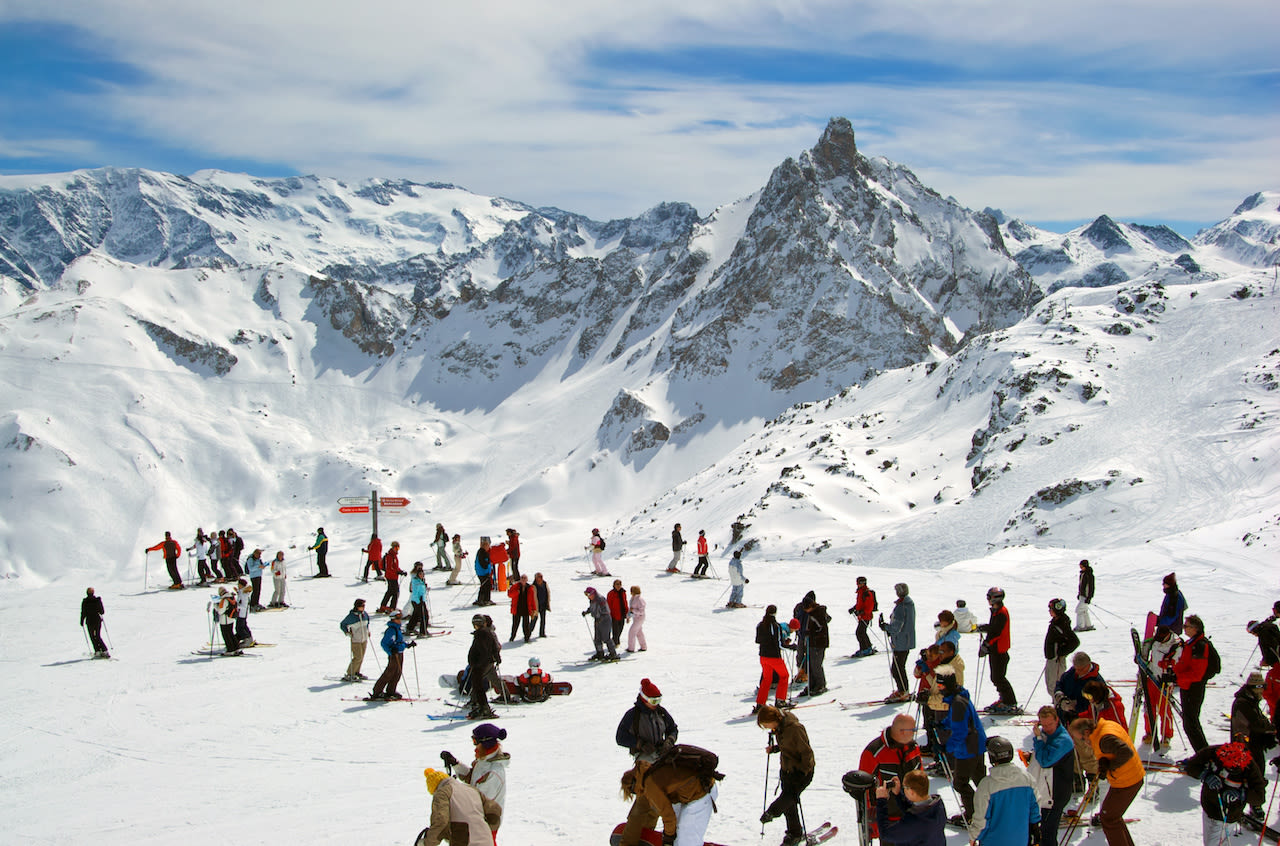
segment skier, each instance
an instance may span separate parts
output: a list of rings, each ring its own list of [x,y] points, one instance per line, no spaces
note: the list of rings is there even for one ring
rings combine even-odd
[[[1087,559],[1081,559],[1079,563],[1079,571],[1076,612],[1076,622],[1074,630],[1078,632],[1094,630],[1089,613],[1089,607],[1094,597],[1095,589],[1095,580],[1092,567]]]
[[[947,639],[938,644],[940,659],[936,666],[932,668],[926,676],[928,687],[927,695],[922,712],[929,751],[939,758],[938,746],[935,742],[936,726],[949,708],[943,701],[943,692],[937,677],[937,667],[948,666],[956,677],[958,686],[964,687],[965,663],[958,653],[956,644]]]
[[[687,541],[683,540],[681,532],[681,524],[675,523],[672,533],[672,545],[673,555],[671,560],[668,564],[666,570],[669,573],[679,572],[679,568]]]
[[[249,627],[247,620],[250,611],[252,590],[246,578],[240,577],[237,581],[236,594],[236,638],[240,648],[256,646],[256,642]]]
[[[718,791],[716,780],[719,774],[694,767],[686,757],[668,756],[650,766],[638,763],[621,776],[622,797],[634,800],[632,811],[628,816],[628,827],[636,819],[650,822],[644,828],[650,828],[660,817],[663,824],[662,843],[674,846],[701,846],[713,812]],[[705,757],[713,754],[700,750]]]
[[[914,771],[899,779],[877,786],[875,793],[875,826],[883,843],[899,846],[946,846],[945,826],[947,819],[945,807],[939,796],[929,794],[929,778],[924,772]],[[891,818],[891,804],[894,800],[901,809],[899,817]]]
[[[588,660],[595,661],[618,661],[618,656],[612,640],[612,624],[610,611],[605,599],[594,588],[588,587],[584,592],[589,604],[587,609],[581,613],[583,617],[591,616],[592,620],[593,643],[595,652]]]
[[[943,700],[948,709],[937,725],[937,738],[942,747],[939,751],[945,754],[953,785],[962,802],[963,813],[950,818],[954,824],[967,826],[974,817],[974,787],[981,783],[986,774],[984,757],[986,741],[985,731],[967,690],[960,685],[954,671],[941,664],[935,671],[943,692]]]
[[[485,615],[475,614],[472,619],[473,629],[473,639],[468,652],[468,663],[467,676],[470,681],[471,695],[471,707],[468,715],[468,719],[484,719],[496,717],[489,704],[486,691],[489,684],[489,677],[500,660],[500,651],[494,638],[487,629]]]
[[[427,594],[429,590],[425,575],[425,566],[423,562],[415,561],[411,572],[410,591],[410,602],[412,610],[405,634],[423,637],[428,636],[429,615],[427,605]]]
[[[1262,621],[1250,621],[1246,627],[1247,631],[1257,638],[1261,655],[1260,665],[1265,666],[1273,666],[1280,662],[1280,630],[1273,617]]]
[[[728,565],[728,570],[730,585],[730,597],[726,608],[746,608],[742,601],[745,584],[749,583],[743,572],[742,554],[741,550],[735,550]]]
[[[937,621],[934,627],[936,644],[940,645],[945,642],[950,642],[958,652],[960,644],[960,635],[953,612],[945,609],[938,614]]]
[[[540,571],[534,574],[533,584],[535,591],[538,608],[539,634],[540,638],[546,637],[545,626],[547,615],[550,610],[550,595],[549,586]]]
[[[228,544],[227,553],[224,557],[224,568],[227,572],[228,577],[238,579],[246,573],[239,562],[245,547],[244,541],[233,528],[227,528],[226,533]]]
[[[953,612],[956,622],[958,631],[962,633],[971,633],[978,630],[978,620],[975,614],[968,608],[965,600],[961,599],[956,599],[956,607]]]
[[[797,846],[805,841],[806,835],[799,810],[801,794],[813,779],[815,768],[815,757],[805,728],[793,712],[765,705],[757,713],[757,725],[771,734],[767,754],[780,753],[779,790],[777,796],[760,817],[762,825],[781,817],[786,817],[786,832],[781,846]]]
[[[174,590],[179,590],[184,588],[177,564],[178,558],[182,552],[182,547],[172,538],[170,531],[165,531],[163,540],[154,546],[147,548],[145,552],[161,551],[172,583],[169,589]]]
[[[537,657],[531,657],[528,661],[526,670],[517,677],[516,681],[517,687],[521,700],[527,702],[543,702],[552,694],[549,687],[553,678],[541,668],[540,661]]]
[[[270,564],[273,581],[273,594],[268,607],[284,609],[290,607],[284,602],[285,598],[287,578],[287,569],[284,556],[284,552],[280,549]]]
[[[860,648],[849,657],[856,658],[861,658],[875,653],[875,649],[867,633],[867,629],[878,608],[875,592],[868,587],[866,576],[858,576],[856,580],[857,587],[854,605],[848,609],[850,614],[855,616],[857,621],[856,636]]]
[[[1277,735],[1272,722],[1263,716],[1261,708],[1265,680],[1261,672],[1253,671],[1248,677],[1245,684],[1238,690],[1234,697],[1230,716],[1231,738],[1246,744],[1254,761],[1265,761],[1265,753],[1277,745]]]
[[[329,578],[331,575],[328,570],[326,560],[329,541],[322,526],[316,530],[316,537],[314,542],[308,549],[315,551],[315,557],[317,568],[317,573],[316,578]]]
[[[263,573],[267,568],[267,564],[262,559],[262,548],[255,548],[245,563],[245,570],[252,584],[251,596],[248,609],[256,613],[266,609],[260,603],[261,589]]]
[[[220,541],[217,531],[208,536],[208,560],[213,583],[219,583],[225,582],[225,578],[220,568],[219,563],[221,556],[221,550],[225,537]]]
[[[1065,601],[1058,597],[1049,602],[1050,621],[1045,635],[1044,646],[1045,667],[1043,677],[1047,693],[1052,699],[1058,681],[1066,669],[1067,658],[1081,643],[1072,628],[1070,619],[1067,614]]]
[[[911,697],[908,692],[908,678],[906,670],[906,662],[909,652],[915,648],[916,643],[914,602],[909,595],[909,586],[904,583],[897,583],[894,588],[897,598],[887,624],[881,612],[879,619],[880,628],[888,635],[890,648],[893,652],[892,673],[895,689],[884,701],[892,703],[908,701]]]
[[[428,768],[423,771],[427,787],[432,796],[430,824],[416,839],[415,846],[437,846],[444,841],[454,846],[493,846],[496,842],[492,827],[500,817],[498,809],[478,791],[461,780],[434,769]]]
[[[808,673],[807,640],[808,632],[806,607],[809,602],[816,599],[815,592],[810,589],[793,608],[792,617],[789,628],[795,635],[795,643],[796,647],[795,658],[796,671],[794,680],[795,684],[808,683]]]
[[[511,601],[511,608],[512,622],[509,640],[513,642],[516,637],[518,628],[522,628],[524,643],[530,643],[535,618],[538,614],[537,591],[530,583],[528,575],[523,575],[508,588],[507,594]]]
[[[365,611],[365,599],[357,598],[353,604],[353,608],[340,623],[340,629],[350,640],[351,659],[342,680],[346,682],[353,682],[368,679],[362,673],[362,664],[368,643],[370,618]]]
[[[986,592],[991,614],[989,622],[978,627],[985,636],[979,650],[980,658],[985,653],[989,661],[991,681],[999,693],[999,698],[984,710],[995,713],[1019,713],[1017,697],[1007,677],[1010,658],[1009,651],[1011,644],[1011,624],[1008,609],[1004,607],[1005,591],[998,587],[992,587]]]
[[[628,595],[620,579],[615,579],[611,588],[607,593],[607,603],[610,614],[611,630],[611,639],[615,648],[620,646],[621,635],[625,626],[628,612]]]
[[[1073,793],[1075,767],[1074,742],[1066,727],[1060,720],[1056,709],[1051,705],[1045,705],[1039,709],[1036,723],[1033,727],[1033,752],[1035,761],[1043,772],[1048,773],[1050,806],[1041,808],[1041,842],[1047,844],[1058,844],[1058,828],[1062,815],[1070,801]]]
[[[510,564],[511,577],[514,581],[520,579],[519,564],[520,556],[521,552],[518,532],[515,529],[509,528],[505,530],[507,538],[506,547],[508,552]]]
[[[105,614],[104,606],[100,597],[96,596],[94,588],[90,587],[86,591],[86,595],[81,604],[80,617],[80,625],[86,630],[93,649],[95,658],[110,658],[109,651],[101,636],[102,621]]]
[[[381,647],[387,655],[386,667],[376,681],[368,700],[372,701],[383,700],[398,700],[404,698],[397,690],[403,670],[404,653],[407,649],[416,647],[416,641],[405,641],[402,630],[403,614],[398,610],[393,610],[390,615],[381,642]]]
[[[1220,846],[1230,839],[1232,825],[1241,821],[1247,804],[1259,808],[1265,796],[1266,782],[1260,768],[1259,759],[1254,757],[1244,743],[1232,742],[1204,748],[1179,764],[1186,775],[1201,781],[1200,800],[1203,814],[1202,833],[1204,846]]]
[[[661,705],[662,692],[649,678],[643,678],[640,684],[640,690],[632,707],[625,712],[618,725],[615,734],[616,745],[627,749],[636,762],[653,763],[663,753],[675,745],[679,732],[678,725],[668,710]]]
[[[1124,819],[1127,809],[1142,788],[1145,776],[1145,769],[1125,730],[1119,724],[1105,720],[1098,722],[1083,716],[1070,723],[1069,732],[1075,740],[1088,742],[1097,760],[1098,776],[1107,780],[1109,788],[1101,804],[1099,815],[1100,823],[1109,846],[1133,846],[1133,841]]]
[[[208,565],[208,552],[211,544],[208,536],[204,533],[202,528],[198,528],[196,537],[193,542],[196,552],[198,574],[200,578],[198,587],[208,587],[213,577]]]
[[[807,698],[825,693],[827,689],[824,665],[825,652],[829,646],[830,631],[829,626],[831,619],[825,606],[817,603],[813,597],[806,601],[806,628],[808,687],[798,695]]]
[[[448,571],[452,569],[448,560],[449,535],[441,523],[436,523],[435,534],[431,545],[435,551],[436,560],[432,570],[439,571]]]
[[[491,540],[489,536],[481,536],[478,549],[474,558],[473,567],[479,583],[477,598],[474,605],[478,607],[484,607],[496,604],[490,599],[494,578],[494,568],[491,562],[490,553]]]
[[[1151,744],[1153,752],[1161,752],[1161,737],[1166,751],[1175,733],[1172,705],[1170,698],[1171,689],[1176,686],[1176,678],[1172,670],[1177,657],[1179,642],[1168,627],[1157,626],[1152,636],[1142,643],[1142,654],[1159,678],[1160,683],[1144,676],[1142,680],[1150,707],[1143,709],[1144,729],[1143,744]],[[1158,734],[1152,718],[1153,713],[1160,722]]]
[[[490,826],[494,834],[494,844],[505,804],[507,785],[507,769],[511,756],[501,748],[501,741],[506,739],[508,731],[491,723],[482,723],[473,729],[471,735],[474,746],[474,756],[471,765],[461,764],[457,758],[447,751],[441,751],[440,756],[447,768],[451,768],[456,777],[477,790],[496,807],[496,821],[490,818]]]
[[[1200,721],[1200,713],[1206,692],[1210,653],[1212,646],[1204,635],[1202,619],[1195,614],[1187,616],[1183,625],[1188,638],[1183,643],[1173,668],[1180,694],[1182,724],[1187,741],[1197,753],[1208,745]]]
[[[448,586],[455,586],[460,584],[459,578],[464,561],[468,554],[463,550],[461,537],[458,533],[452,536],[451,544],[454,563],[451,573],[445,583]]]
[[[361,581],[368,582],[370,567],[374,570],[375,580],[381,580],[382,542],[375,533],[371,537],[367,547],[361,550],[366,556],[366,562]]]
[[[398,541],[393,541],[388,550],[382,557],[382,568],[387,587],[378,609],[378,613],[388,613],[397,607],[400,587],[399,581],[403,574],[401,568],[398,557],[400,545]]]
[[[877,786],[882,787],[901,779],[909,773],[922,770],[923,760],[915,739],[916,733],[916,721],[908,714],[898,714],[892,721],[861,753],[858,769],[875,777]],[[901,819],[906,809],[901,800],[901,793],[896,792],[885,797],[887,820],[894,821]],[[874,799],[878,805],[879,796],[867,792],[863,798],[871,811]],[[878,836],[876,830],[879,825],[879,820],[871,826],[872,837]]]
[[[1025,843],[1041,843],[1040,810],[1032,782],[1025,770],[1013,764],[1015,753],[1013,745],[1004,737],[994,736],[988,739],[986,746],[991,765],[990,771],[975,791],[975,812],[969,827],[971,838],[983,844],[1007,844],[1021,846]]]
[[[692,576],[696,578],[701,578],[706,576],[709,565],[709,547],[708,542],[705,536],[705,530],[699,530],[696,548],[698,559],[697,563],[693,571]]]
[[[218,596],[214,603],[213,613],[223,639],[225,653],[229,655],[243,655],[238,639],[234,631],[235,625],[233,621],[237,619],[237,596],[224,586],[220,586],[218,590]]]
[[[603,554],[606,545],[604,539],[601,537],[599,529],[593,528],[589,543],[586,548],[590,553],[593,570],[596,575],[603,576],[607,576],[611,575],[604,565]]]
[[[1177,584],[1176,573],[1172,572],[1165,576],[1162,582],[1162,587],[1164,595],[1158,615],[1157,624],[1166,626],[1176,634],[1182,635],[1184,623],[1183,619],[1187,607],[1187,603]]]
[[[758,645],[759,659],[762,673],[753,713],[758,713],[765,704],[775,675],[778,679],[775,704],[779,707],[786,707],[788,687],[790,676],[787,666],[781,656],[781,648],[792,648],[783,634],[775,618],[777,606],[769,604],[756,628],[755,641]]]
[[[631,622],[627,632],[628,646],[626,652],[633,653],[637,651],[647,651],[647,644],[643,629],[646,613],[646,603],[641,594],[641,588],[637,585],[633,585],[630,590],[631,594],[628,615]]]

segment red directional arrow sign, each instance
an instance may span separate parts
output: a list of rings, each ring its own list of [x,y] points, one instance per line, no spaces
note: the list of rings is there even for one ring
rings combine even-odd
[[[345,514],[367,513],[371,510],[369,506],[343,506],[339,508],[340,513]]]
[[[382,508],[401,508],[405,507],[409,504],[410,500],[404,497],[385,497],[379,497],[379,506]]]

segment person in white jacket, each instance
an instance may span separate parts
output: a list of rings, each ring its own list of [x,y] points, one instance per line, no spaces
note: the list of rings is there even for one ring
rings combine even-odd
[[[731,587],[729,600],[726,608],[745,608],[746,606],[742,603],[744,586],[749,581],[744,575],[741,557],[741,550],[735,550],[728,566],[729,578]]]
[[[641,594],[641,587],[634,584],[630,589],[630,597],[628,613],[631,622],[627,637],[628,643],[627,652],[633,653],[637,651],[637,643],[640,651],[647,651],[647,644],[643,629],[646,611],[646,603]]]
[[[473,762],[469,765],[462,764],[450,753],[442,750],[441,758],[447,766],[452,768],[456,776],[465,783],[473,787],[494,804],[498,820],[491,820],[492,829],[496,832],[500,824],[506,800],[506,772],[511,756],[501,748],[501,741],[507,738],[507,731],[491,723],[483,723],[473,728],[472,737],[475,746]]]
[[[959,598],[956,602],[956,607],[953,613],[955,619],[957,631],[961,633],[968,633],[977,631],[978,620],[975,614],[967,608],[966,601]]]
[[[290,607],[284,602],[286,589],[287,570],[283,551],[278,551],[271,563],[271,569],[273,580],[273,594],[268,607],[275,608],[286,608]]]

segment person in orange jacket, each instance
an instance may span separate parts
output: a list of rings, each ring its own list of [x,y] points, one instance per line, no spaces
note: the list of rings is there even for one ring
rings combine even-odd
[[[696,578],[701,578],[706,576],[709,565],[709,549],[708,542],[705,536],[705,530],[699,530],[696,547],[697,551],[698,559],[697,563],[691,575]]]
[[[182,546],[172,539],[170,531],[165,531],[163,540],[159,543],[146,549],[146,552],[161,551],[163,555],[172,583],[169,589],[178,590],[185,588],[177,565],[178,559],[182,552]]]
[[[366,548],[361,551],[367,554],[366,564],[363,571],[362,582],[368,582],[370,566],[375,570],[375,580],[382,578],[382,542],[375,533],[371,539]]]
[[[398,555],[400,545],[398,541],[393,541],[389,549],[382,559],[383,572],[387,583],[387,588],[379,608],[379,612],[391,613],[397,609],[400,586],[399,581],[402,575]]]

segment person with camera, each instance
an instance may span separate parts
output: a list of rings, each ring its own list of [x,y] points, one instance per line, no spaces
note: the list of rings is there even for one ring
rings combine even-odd
[[[861,755],[858,768],[874,777],[878,786],[882,787],[913,772],[922,771],[923,760],[916,742],[916,721],[906,713],[895,716],[890,725],[865,748]],[[885,797],[887,819],[897,821],[902,817],[906,807],[900,802],[900,793],[895,789],[892,794]],[[872,796],[868,793],[866,800],[870,806],[867,811],[876,811],[876,822],[872,823],[872,837],[876,836],[875,830],[879,823],[879,813],[872,800]],[[925,790],[926,796],[928,786],[926,781]],[[888,840],[890,844],[898,840]]]
[[[946,846],[945,826],[947,819],[945,807],[940,797],[929,793],[929,777],[921,771],[914,770],[878,786],[875,791],[875,820],[882,846]],[[902,809],[899,816],[891,817],[891,803]]]

